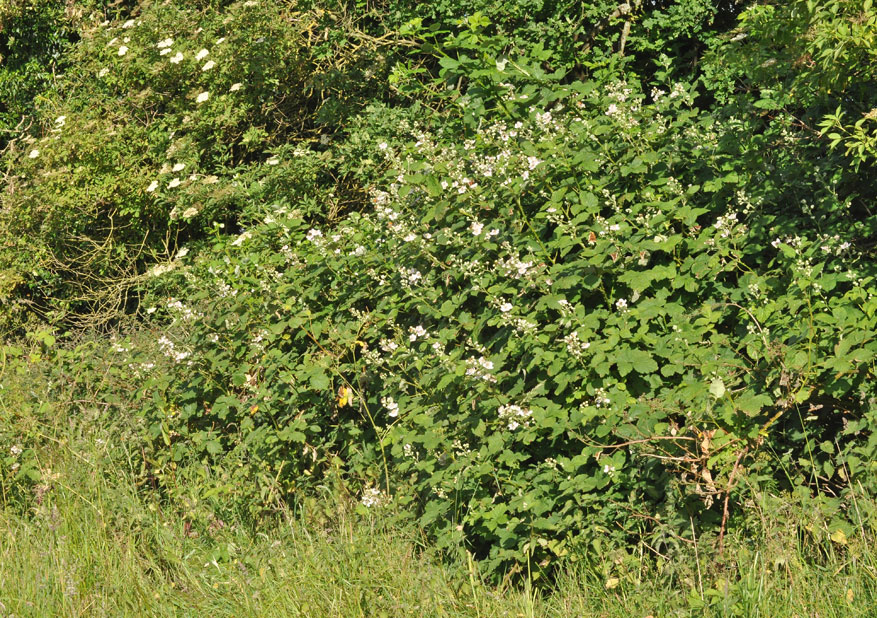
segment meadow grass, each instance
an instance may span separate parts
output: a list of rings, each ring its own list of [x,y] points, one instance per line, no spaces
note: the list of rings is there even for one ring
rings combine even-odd
[[[671,560],[641,547],[639,565],[627,565],[618,579],[607,576],[619,570],[606,555],[606,563],[570,563],[550,586],[524,583],[494,587],[480,579],[475,564],[442,560],[414,528],[384,517],[379,511],[363,515],[349,502],[330,495],[304,506],[282,508],[274,518],[255,527],[242,520],[219,521],[197,532],[187,525],[181,509],[159,503],[140,486],[118,426],[80,412],[38,418],[6,414],[3,422],[21,423],[42,438],[38,456],[43,479],[24,500],[11,500],[0,511],[0,616],[325,616],[329,617],[416,616],[534,617],[563,616],[633,617],[693,616],[788,617],[875,616],[877,567],[873,545],[866,528],[843,543],[817,541],[801,532],[809,524],[805,506],[786,496],[753,492],[762,499],[749,505],[756,532],[727,539],[724,555],[719,556],[714,543],[703,542]]]

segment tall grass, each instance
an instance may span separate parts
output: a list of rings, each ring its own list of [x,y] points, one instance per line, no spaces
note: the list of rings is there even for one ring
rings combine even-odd
[[[871,541],[860,534],[842,544],[831,541],[819,543],[801,532],[808,524],[807,514],[794,502],[767,494],[751,507],[760,527],[750,536],[730,539],[722,557],[706,542],[687,553],[688,560],[666,560],[643,548],[638,569],[628,569],[621,578],[606,577],[616,569],[614,564],[571,564],[550,589],[528,585],[498,588],[483,584],[473,563],[456,565],[439,560],[411,527],[384,522],[378,514],[363,516],[338,498],[327,498],[311,508],[284,509],[273,521],[255,529],[241,521],[219,521],[196,533],[173,507],[160,507],[149,492],[137,486],[122,443],[100,422],[84,428],[75,415],[64,414],[39,429],[46,440],[39,454],[44,480],[23,503],[9,503],[0,512],[0,616],[450,616],[603,616],[607,617],[712,616],[820,616],[874,616],[877,563]]]

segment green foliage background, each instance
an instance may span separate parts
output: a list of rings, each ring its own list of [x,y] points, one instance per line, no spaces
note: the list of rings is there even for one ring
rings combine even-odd
[[[875,139],[874,10],[870,1],[762,3],[660,2],[353,3],[339,6],[311,2],[134,3],[115,7],[49,2],[0,4],[4,189],[0,198],[0,289],[4,368],[21,370],[49,359],[49,380],[130,420],[141,482],[199,526],[232,511],[259,521],[285,501],[303,500],[325,486],[391,518],[412,519],[448,554],[472,554],[491,578],[550,575],[564,561],[591,561],[611,550],[631,562],[638,542],[671,557],[692,536],[721,544],[728,528],[745,529],[752,487],[817,498],[830,534],[853,535],[850,489],[873,492],[875,369]],[[40,476],[21,430],[0,428],[2,499],[25,507]],[[873,526],[873,513],[857,513],[859,527]],[[24,39],[18,34],[26,21],[40,26]]]

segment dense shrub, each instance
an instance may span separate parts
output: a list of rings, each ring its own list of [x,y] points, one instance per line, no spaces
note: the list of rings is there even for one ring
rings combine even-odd
[[[532,569],[549,567],[557,558],[624,546],[632,537],[646,533],[659,550],[687,532],[692,515],[704,530],[720,530],[743,468],[781,485],[843,486],[851,474],[867,479],[869,469],[855,437],[870,424],[875,299],[868,289],[874,269],[848,234],[854,229],[833,201],[821,202],[822,229],[808,231],[771,184],[751,189],[752,171],[729,163],[724,152],[739,120],[719,121],[694,109],[691,85],[673,82],[646,93],[635,82],[532,84],[532,70],[518,62],[476,67],[458,119],[392,116],[394,130],[385,132],[387,111],[374,109],[335,157],[357,157],[371,185],[372,208],[328,225],[306,204],[285,204],[284,191],[259,193],[263,215],[232,241],[224,240],[175,276],[195,282],[182,309],[176,299],[161,310],[192,330],[166,352],[181,355],[175,378],[157,377],[143,389],[161,405],[147,409],[154,436],[166,445],[166,460],[231,452],[292,492],[306,481],[317,482],[341,461],[369,507],[394,503],[415,512],[443,548],[469,548],[495,573],[529,562]],[[321,158],[318,153],[298,149],[277,161],[278,178]],[[772,471],[760,452],[774,453],[783,466]],[[169,412],[175,433],[163,434]],[[282,187],[262,177],[261,187]]]
[[[13,141],[5,157],[7,187],[0,199],[0,231],[8,240],[0,250],[0,293],[13,304],[4,327],[10,328],[30,313],[49,320],[106,321],[132,305],[129,294],[148,267],[171,256],[180,242],[203,235],[204,225],[216,220],[236,225],[241,205],[235,187],[235,176],[253,162],[271,160],[271,150],[283,144],[316,140],[337,130],[331,123],[340,122],[367,97],[381,98],[381,85],[356,79],[362,73],[380,74],[384,62],[378,48],[366,44],[340,64],[330,56],[334,46],[319,52],[312,43],[318,18],[289,4],[235,2],[220,12],[156,4],[124,22],[86,23],[79,44],[67,54],[71,64],[62,94],[42,103],[34,129]]]

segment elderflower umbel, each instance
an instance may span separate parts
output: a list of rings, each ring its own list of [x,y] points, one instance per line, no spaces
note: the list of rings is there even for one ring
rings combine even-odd
[[[232,85],[229,90],[230,92],[234,92],[238,90],[242,87],[242,84],[239,82]]]
[[[176,64],[180,63],[183,59],[183,53],[179,52],[170,58],[170,62],[174,64]]]
[[[206,91],[201,93],[197,96],[196,101],[198,103],[202,103],[208,100],[209,96],[209,92]]]
[[[117,51],[118,56],[123,56],[127,53],[128,49],[128,47],[124,45],[123,45],[119,47],[118,52]]]
[[[196,56],[196,60],[200,61],[204,58],[209,54],[208,50],[204,49],[201,49]]]
[[[32,149],[28,155],[29,158],[34,159],[38,157],[40,153],[38,149]]]
[[[211,69],[215,66],[215,61],[211,60],[204,64],[202,68],[202,72],[207,71]]]
[[[156,190],[157,189],[159,184],[157,180],[153,180],[147,188],[146,191],[150,193]]]

